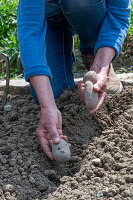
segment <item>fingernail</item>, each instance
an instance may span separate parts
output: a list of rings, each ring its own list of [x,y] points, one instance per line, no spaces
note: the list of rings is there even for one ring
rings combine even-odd
[[[53,141],[54,144],[55,142],[55,144],[60,142],[60,139],[59,138],[55,138]]]
[[[99,91],[100,89],[99,85],[97,83],[96,85],[95,83],[94,88]]]

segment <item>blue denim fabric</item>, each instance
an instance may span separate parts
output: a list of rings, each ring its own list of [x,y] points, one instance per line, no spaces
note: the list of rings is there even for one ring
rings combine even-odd
[[[50,67],[53,78],[51,79],[51,83],[53,90],[55,98],[58,98],[63,91],[65,89],[69,87],[73,90],[75,87],[72,70],[73,61],[72,48],[72,42],[73,44],[72,37],[72,29],[70,25],[62,13],[61,13],[56,16],[47,18],[47,24],[46,43],[46,55],[47,63]]]
[[[72,35],[74,31],[78,33],[81,43],[81,51],[85,53],[94,54],[94,48],[96,41],[98,38],[98,34],[105,15],[106,8],[105,1],[97,1],[97,7],[95,2],[90,4],[90,1],[86,1],[82,2],[82,4],[80,0],[76,0],[70,1],[72,0],[62,1],[60,0],[58,3],[53,0],[53,1],[46,0],[45,5],[45,11],[47,23],[46,42],[46,57],[47,63],[51,70],[52,76],[51,83],[55,99],[59,97],[63,90],[69,87],[73,90],[75,86],[73,78],[72,69],[73,60],[72,53]],[[31,90],[36,103],[39,103],[37,97],[36,92],[31,84]],[[96,13],[93,12],[95,5],[96,6]],[[90,18],[92,20],[85,20]],[[58,12],[60,7],[60,13]],[[98,20],[95,20],[97,16]],[[56,15],[53,16],[54,12]],[[82,6],[82,11],[81,9]]]
[[[48,66],[50,66],[51,71],[52,75],[51,84],[53,91],[55,99],[59,97],[62,94],[63,90],[67,89],[69,87],[73,90],[75,89],[75,85],[73,77],[72,68],[72,67],[74,60],[72,52],[72,30],[71,26],[66,19],[62,13],[59,14],[51,17],[47,17],[47,22],[46,43],[46,58]],[[31,91],[33,95],[34,99],[37,104],[39,104],[39,102],[35,91],[32,85],[31,83]]]
[[[130,19],[130,11],[131,9],[130,0],[116,0],[118,1],[110,0],[83,0],[85,1],[77,0],[38,0],[33,2],[32,0],[19,0],[18,11],[18,28],[20,48],[21,58],[24,69],[25,78],[28,82],[30,77],[38,75],[45,75],[50,76],[55,98],[58,98],[62,91],[68,87],[72,89],[75,87],[72,72],[72,66],[73,62],[72,57],[72,35],[74,30],[79,36],[81,43],[81,52],[88,54],[93,54],[95,55],[98,48],[107,46],[115,49],[116,53],[115,60],[120,52],[129,27]],[[32,87],[32,92],[35,99],[37,100],[36,93]]]
[[[106,5],[105,0],[95,0],[91,1],[87,0],[82,1],[80,0],[76,0],[70,1],[72,0],[63,1],[65,0],[60,0],[60,4],[61,8],[62,9],[65,16],[76,32],[77,33],[79,34],[80,44],[81,42],[80,48],[81,52],[88,54],[94,54],[94,49],[96,42],[97,41],[101,25],[102,25],[106,12]]]
[[[45,0],[45,13],[46,17],[50,17],[58,15],[60,12],[61,14],[60,4],[59,6],[59,1],[57,0]]]

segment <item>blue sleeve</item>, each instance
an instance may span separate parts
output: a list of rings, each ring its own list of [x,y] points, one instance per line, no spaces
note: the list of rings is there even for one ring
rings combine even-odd
[[[38,75],[46,75],[50,77],[51,78],[52,77],[50,69],[47,63],[45,54],[46,50],[46,45],[45,40],[46,30],[47,28],[45,16],[45,0],[19,0],[18,8],[17,13],[18,11],[18,29],[19,41],[21,58],[22,64],[24,68],[24,72],[25,80],[28,81],[30,77]]]
[[[97,49],[101,47],[112,47],[116,52],[116,54],[113,60],[117,58],[122,48],[122,45],[127,34],[129,28],[130,22],[131,1],[132,0],[107,0],[106,2],[106,6],[107,8],[105,18],[100,30],[99,37],[94,49],[95,55],[97,50]]]

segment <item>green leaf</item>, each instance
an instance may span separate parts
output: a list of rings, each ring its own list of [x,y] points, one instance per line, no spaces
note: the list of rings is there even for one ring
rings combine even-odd
[[[20,54],[18,54],[17,59],[17,71],[19,72],[20,71],[21,63]]]
[[[10,67],[16,58],[17,58],[18,52],[15,52],[12,56],[9,61],[10,63]]]
[[[77,57],[76,59],[81,63],[83,63],[83,60],[81,58]]]

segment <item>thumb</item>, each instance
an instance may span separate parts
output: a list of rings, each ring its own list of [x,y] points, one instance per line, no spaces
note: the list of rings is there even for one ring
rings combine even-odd
[[[47,129],[50,135],[53,142],[54,144],[55,142],[55,144],[60,142],[60,137],[56,127],[56,124],[53,124],[52,122],[51,126],[47,127]]]
[[[98,76],[98,80],[97,81],[94,85],[93,87],[96,92],[97,90],[97,92],[101,90],[105,84],[107,80],[107,75],[105,74],[101,74],[103,75],[99,74]]]
[[[93,87],[94,89],[94,90],[98,92],[99,91],[101,90],[103,84],[98,82],[96,84],[95,83]]]

